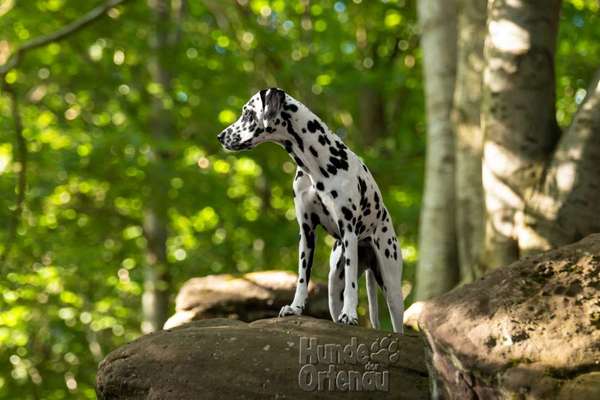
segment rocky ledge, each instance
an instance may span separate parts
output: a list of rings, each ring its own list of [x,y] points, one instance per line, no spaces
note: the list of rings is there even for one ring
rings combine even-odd
[[[507,267],[496,270],[478,281],[416,306],[412,309],[420,309],[418,323],[427,338],[430,370],[433,381],[433,398],[455,399],[600,399],[600,234],[594,234],[577,243],[521,260]]]
[[[402,336],[392,333],[358,327],[342,326],[329,321],[305,317],[289,317],[261,320],[250,323],[225,319],[214,319],[190,322],[179,327],[144,336],[110,353],[100,365],[97,375],[97,395],[99,399],[240,399],[274,398],[291,399],[322,398],[347,398],[351,390],[353,399],[425,399],[429,398],[428,378],[424,361],[423,340],[419,335],[409,333]]]

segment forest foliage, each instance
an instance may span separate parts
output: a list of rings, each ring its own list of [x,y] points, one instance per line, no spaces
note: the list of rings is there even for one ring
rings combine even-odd
[[[146,1],[132,0],[108,11],[106,16],[62,41],[29,52],[4,76],[0,108],[0,252],[3,256],[0,274],[0,398],[58,399],[68,397],[93,399],[96,364],[112,349],[139,336],[147,245],[142,226],[144,208],[156,192],[151,157],[158,152],[164,161],[160,173],[168,220],[167,260],[172,281],[171,294],[188,278],[210,274],[276,269],[296,270],[297,230],[290,187],[295,167],[285,152],[271,144],[238,155],[224,152],[215,138],[222,128],[235,120],[244,102],[260,88],[278,86],[308,105],[364,159],[380,185],[387,206],[394,219],[407,266],[404,279],[411,283],[417,258],[418,219],[423,185],[425,126],[421,56],[415,1],[408,0],[354,1],[261,0],[203,1],[171,0],[173,18],[168,70],[173,86],[165,89],[153,79],[147,64],[152,50],[152,17]],[[564,1],[557,56],[558,123],[567,126],[600,59],[600,4],[594,0]],[[0,66],[8,62],[12,53],[28,40],[51,33],[103,3],[97,0],[0,0]],[[16,213],[18,179],[23,166],[16,135],[11,93],[16,97],[27,151],[27,189],[22,210]],[[160,139],[150,133],[156,99],[170,114],[175,126],[169,137]],[[320,232],[314,274],[321,281],[327,277],[328,248],[333,239]],[[9,228],[16,221],[14,238]]]

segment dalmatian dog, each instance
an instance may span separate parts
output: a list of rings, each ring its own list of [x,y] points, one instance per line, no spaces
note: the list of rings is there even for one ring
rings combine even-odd
[[[241,117],[217,136],[225,149],[233,151],[247,150],[265,142],[273,142],[282,146],[297,164],[293,187],[296,216],[300,227],[298,277],[298,282],[292,303],[281,308],[280,317],[301,314],[306,304],[316,239],[316,228],[320,225],[336,240],[330,256],[329,287],[329,306],[332,319],[343,324],[357,325],[358,277],[365,271],[371,325],[379,329],[377,286],[382,289],[390,313],[394,331],[402,333],[404,308],[401,288],[402,256],[389,213],[384,205],[380,191],[367,167],[319,118],[304,105],[280,89],[272,88],[259,91],[243,106]]]

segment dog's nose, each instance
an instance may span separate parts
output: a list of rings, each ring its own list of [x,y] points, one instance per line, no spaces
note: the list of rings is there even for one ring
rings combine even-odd
[[[220,143],[224,144],[224,142],[225,132],[221,132],[217,137]]]

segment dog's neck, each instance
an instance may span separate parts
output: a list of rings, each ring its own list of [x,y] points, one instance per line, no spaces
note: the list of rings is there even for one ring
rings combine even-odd
[[[305,106],[288,95],[276,129],[284,131],[285,139],[280,144],[285,148],[296,164],[316,182],[335,174],[338,170],[343,168],[347,159],[346,148],[339,137],[332,132],[318,117]],[[342,155],[339,159],[331,156],[331,147],[338,154],[338,148]],[[331,158],[337,159],[332,163]]]

